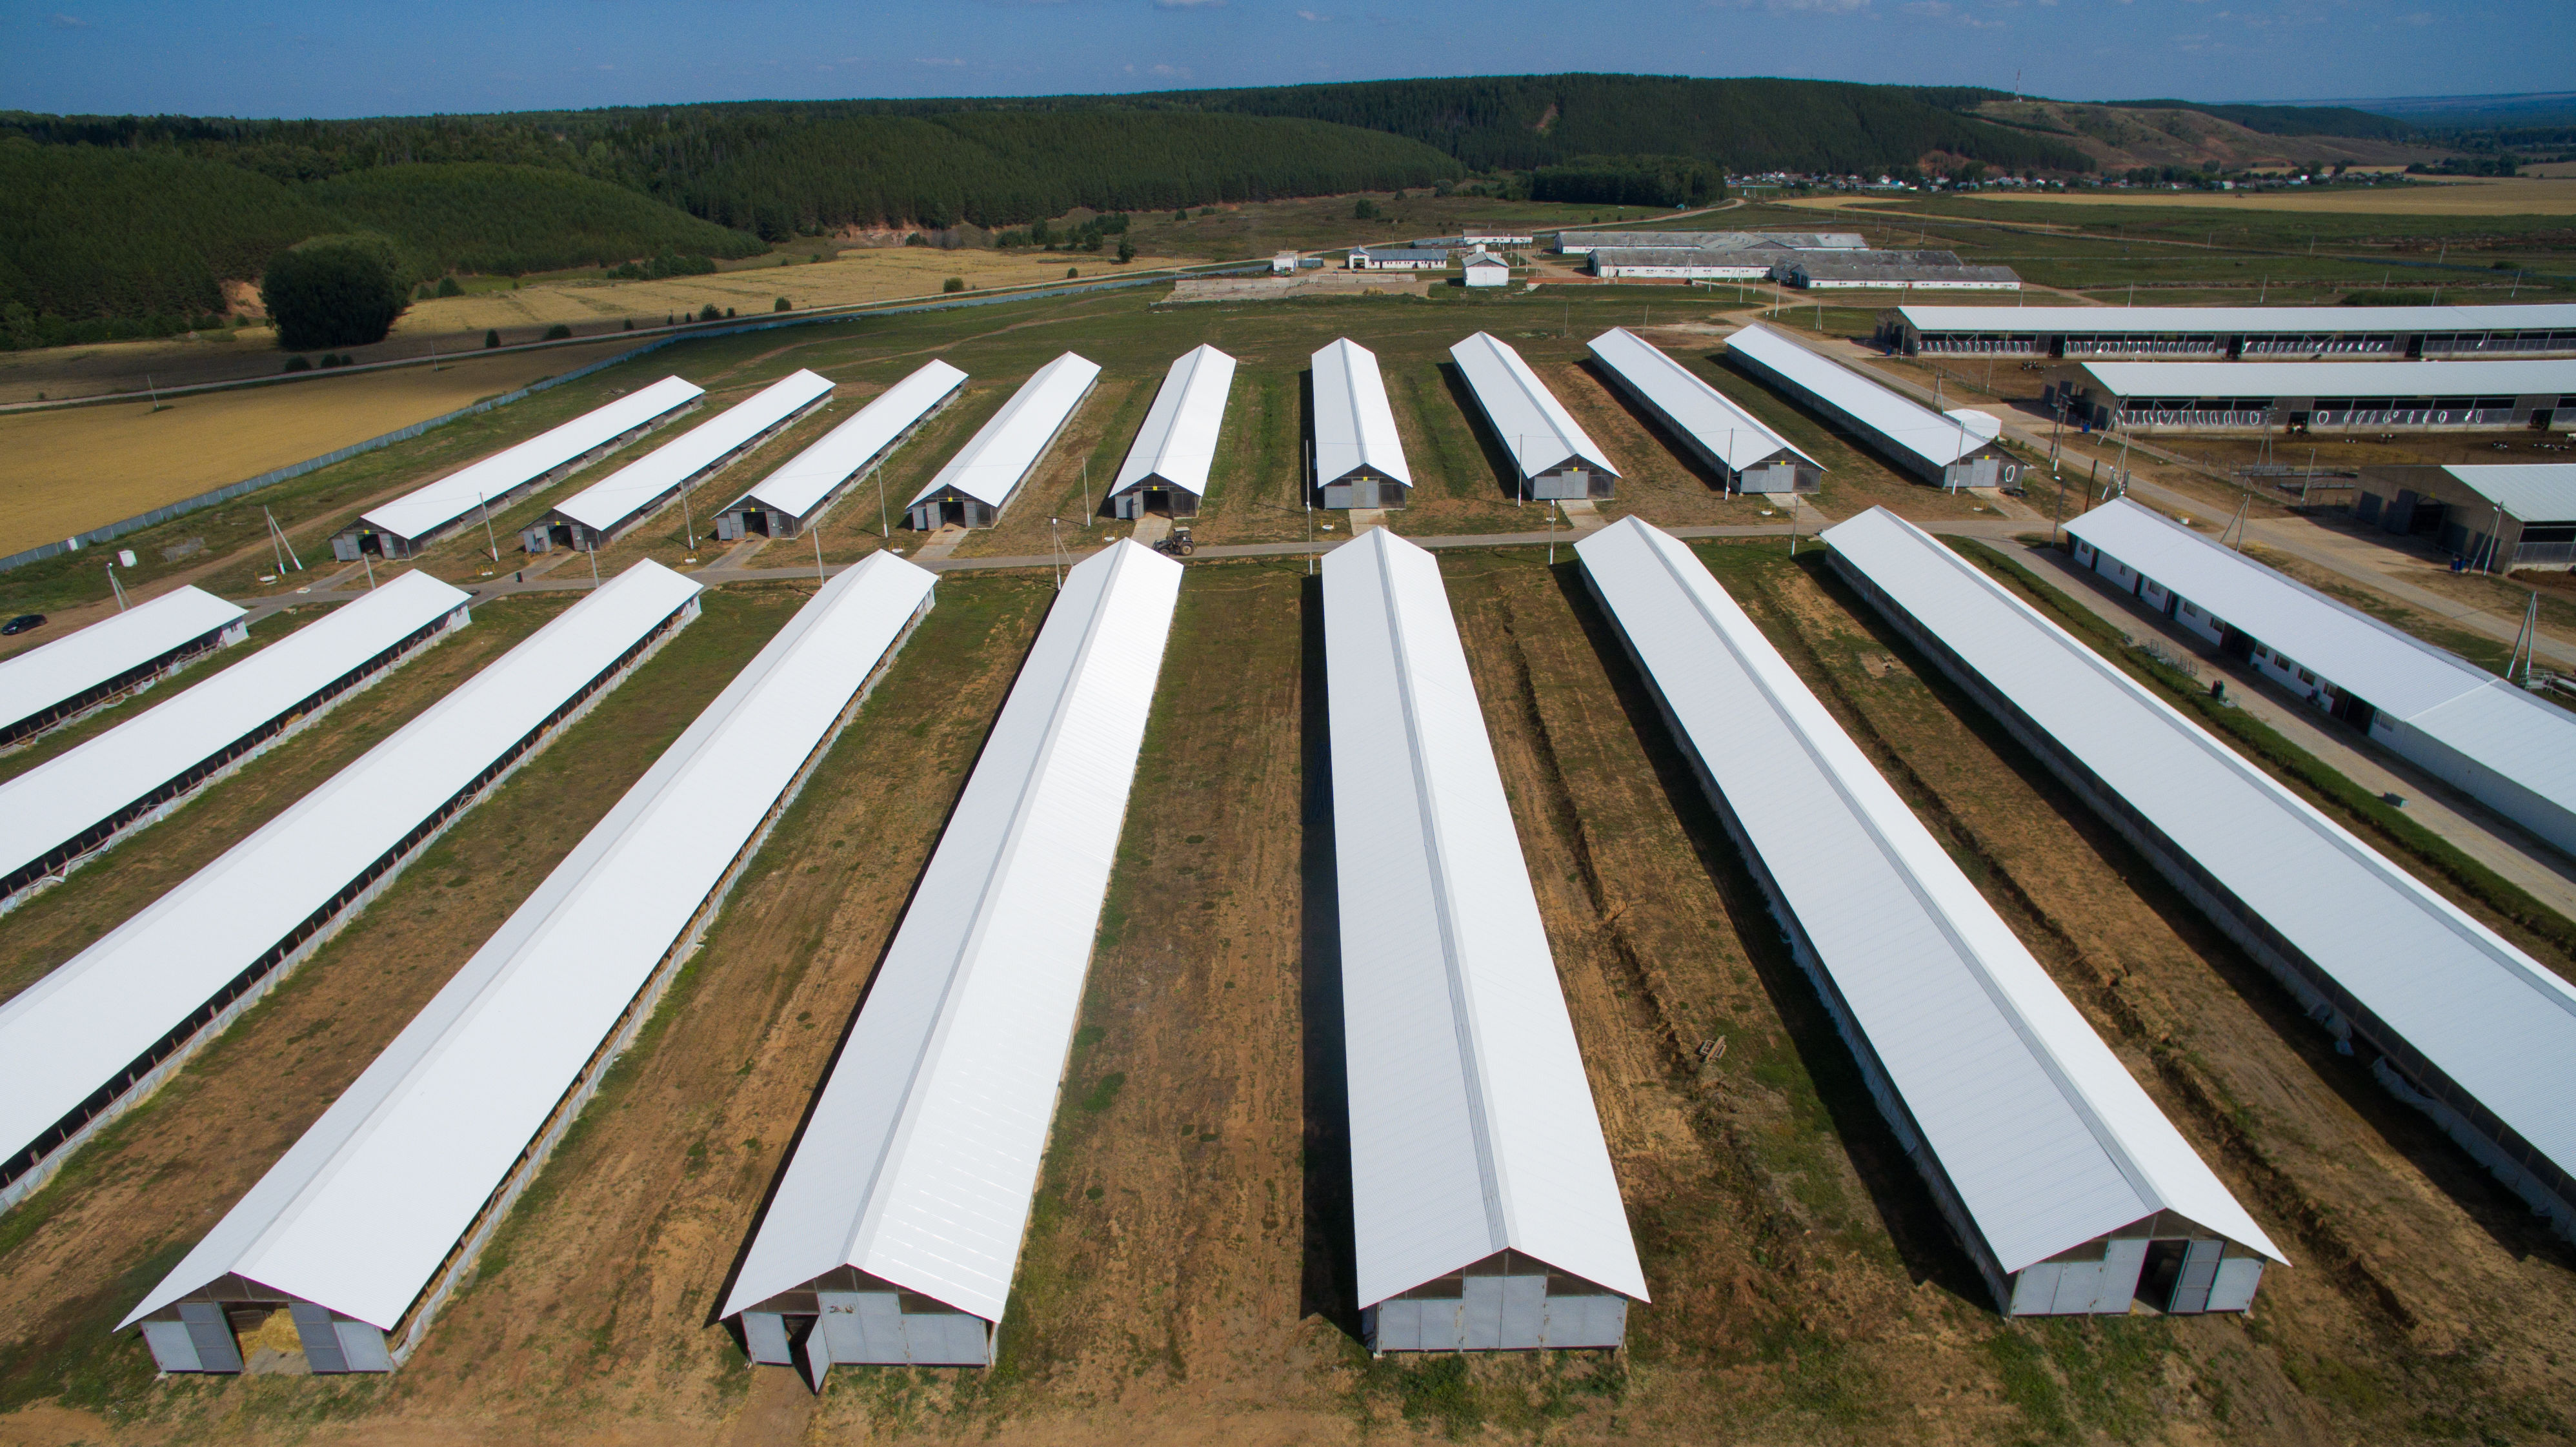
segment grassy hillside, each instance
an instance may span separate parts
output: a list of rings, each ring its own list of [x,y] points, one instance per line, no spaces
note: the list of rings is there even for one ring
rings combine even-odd
[[[666,253],[734,257],[756,254],[765,248],[758,238],[708,222],[620,186],[558,170],[477,161],[375,167],[346,173],[300,189],[306,199],[355,226],[393,236],[428,270],[512,274],[621,261]]]
[[[2209,104],[2171,99],[2108,102],[2104,104],[2125,109],[2198,111],[2267,135],[2294,136],[2323,136],[2402,141],[2414,135],[2421,128],[2405,120],[2344,107],[2271,106],[2240,104]]]

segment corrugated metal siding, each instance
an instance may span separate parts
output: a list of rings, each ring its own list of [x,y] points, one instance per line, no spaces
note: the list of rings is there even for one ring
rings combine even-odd
[[[1926,334],[1983,331],[2017,333],[2250,334],[2259,335],[2382,332],[2408,333],[2576,328],[2576,305],[2251,308],[2203,307],[1975,307],[1905,306],[1898,309],[1904,320]]]
[[[834,384],[814,372],[800,369],[558,504],[553,512],[600,533],[612,533],[685,483],[718,464],[765,433],[829,396]]]
[[[1514,348],[1481,331],[1454,345],[1449,351],[1493,431],[1514,458],[1524,480],[1572,463],[1616,478],[1619,471]]]
[[[0,662],[0,726],[12,724],[76,698],[191,641],[246,617],[246,610],[192,586],[185,586]]]
[[[2576,519],[2576,463],[2502,465],[2456,465],[2443,468],[2448,475],[2501,508],[2508,516],[2527,523],[2567,522]]]
[[[2359,367],[2343,362],[2086,362],[2081,369],[2117,397],[2266,398],[2397,398],[2576,393],[2576,360],[2450,360],[2446,361],[2382,361]]]
[[[360,525],[407,538],[419,538],[450,525],[490,499],[500,497],[618,437],[702,396],[704,390],[675,376],[670,376],[363,514]]]
[[[1613,328],[1588,343],[1592,355],[1669,421],[1729,468],[1740,471],[1784,452],[1822,470],[1821,465],[1663,351],[1623,328]]]
[[[967,374],[943,361],[933,360],[896,383],[730,504],[727,512],[753,503],[792,518],[802,518],[864,466],[894,444],[921,419],[952,396],[967,381]]]
[[[1074,567],[991,733],[747,1254],[723,1313],[730,1316],[846,1266],[992,1321],[1002,1319],[1179,588],[1181,565],[1125,540]]]
[[[768,644],[339,1099],[140,1305],[122,1326],[231,1272],[379,1328],[390,1328],[414,1304],[620,1020],[674,950],[780,800],[928,598],[933,576],[892,555],[876,554],[831,581]]]
[[[69,1114],[318,916],[326,915],[350,883],[389,855],[574,696],[696,598],[700,586],[648,562],[628,571],[545,626],[254,833],[28,990],[0,1005],[0,1149],[18,1150]]]
[[[1934,639],[1995,694],[2235,903],[2205,899],[2204,908],[2235,908],[2322,974],[2327,986],[2394,1032],[2389,1048],[2412,1051],[2565,1177],[2576,1163],[2576,990],[2341,828],[1931,537],[1880,508],[1824,532],[1839,561]],[[2324,1009],[2314,987],[2294,986]]]
[[[1618,1187],[1481,712],[1435,561],[1422,549],[1378,528],[1326,555],[1324,589],[1334,815],[1359,1304],[1369,1306],[1509,1248],[1635,1300],[1647,1297]]]
[[[1237,364],[1235,358],[1204,344],[1173,361],[1110,490],[1113,495],[1152,479],[1204,498],[1208,476]]]
[[[1774,648],[1681,542],[1630,518],[1585,538],[1577,547],[1588,577],[1737,825],[1857,1027],[2001,1270],[2012,1273],[2167,1209],[2278,1259],[2280,1254]]]
[[[907,503],[907,507],[951,488],[996,510],[1003,507],[1095,384],[1102,369],[1096,364],[1069,351],[1045,365],[1017,390],[1009,402]]]
[[[1991,415],[1971,410],[1932,411],[1766,327],[1754,323],[1729,337],[1729,352],[1753,365],[1759,374],[1786,382],[1838,410],[1889,450],[1911,454],[1935,470],[1945,468],[1997,439],[2002,425]]]
[[[1365,470],[1410,486],[1411,478],[1375,354],[1342,337],[1311,356],[1315,438],[1315,482],[1319,487]]]

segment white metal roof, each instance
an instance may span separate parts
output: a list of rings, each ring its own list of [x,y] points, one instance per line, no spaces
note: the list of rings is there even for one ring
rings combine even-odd
[[[453,523],[490,499],[498,498],[654,419],[703,395],[703,389],[672,375],[362,514],[360,524],[406,538],[420,538]]]
[[[1514,348],[1485,332],[1478,332],[1454,345],[1449,352],[1498,438],[1513,456],[1523,478],[1535,476],[1571,461],[1617,478],[1619,471]]]
[[[725,461],[771,429],[828,396],[834,384],[810,370],[799,369],[557,504],[552,511],[598,532],[612,532],[686,482]]]
[[[231,1272],[384,1329],[414,1302],[768,814],[927,597],[934,578],[909,562],[880,552],[832,580],[776,635],[347,1090],[143,1301],[121,1327]]]
[[[246,616],[246,610],[192,586],[184,586],[0,662],[0,725],[10,725],[80,696],[195,639],[234,624]]]
[[[1647,400],[1668,422],[1690,434],[1706,451],[1723,459],[1729,468],[1740,471],[1784,452],[1822,470],[1823,466],[1662,350],[1624,328],[1612,328],[1587,344],[1594,358]]]
[[[2383,361],[2357,367],[2348,362],[2087,362],[2081,368],[2116,397],[2338,397],[2393,398],[2543,394],[2576,394],[2576,360]]]
[[[2444,467],[2445,472],[2481,497],[2501,506],[2507,514],[2523,522],[2562,522],[2576,519],[2576,463],[2553,464],[2455,465]]]
[[[1718,786],[1849,1012],[2001,1268],[2009,1274],[2167,1209],[2274,1258],[2280,1253],[1783,658],[1683,543],[1632,517],[1586,537],[1576,548],[1590,580],[1661,696],[1684,742]]]
[[[1328,484],[1365,469],[1410,486],[1411,479],[1375,353],[1341,337],[1311,355],[1315,437],[1315,479],[1318,486]]]
[[[202,762],[420,629],[471,602],[470,595],[422,572],[410,570],[222,671],[0,785],[0,873],[13,873]]]
[[[2486,306],[2352,307],[2083,307],[1901,306],[1898,313],[1919,331],[1930,333],[1991,332],[1995,333],[2229,335],[2493,332],[2576,328],[2576,303]]]
[[[1886,446],[1911,452],[1936,467],[1945,468],[1994,441],[2001,431],[2001,422],[1990,414],[1966,408],[1937,413],[1767,327],[1752,323],[1733,334],[1728,341],[1730,352],[1832,404],[1868,429]]]
[[[2564,1171],[2576,1167],[2576,990],[2336,824],[1932,537],[1879,508],[1825,530],[1828,544],[2236,898],[2466,1092]]]
[[[1433,556],[1381,527],[1326,555],[1323,583],[1358,1300],[1365,1307],[1510,1248],[1634,1300],[1648,1297],[1621,1196],[1455,622]]]
[[[2066,531],[2210,612],[2337,686],[2559,806],[2576,812],[2576,717],[2455,656],[2307,586],[2127,499],[2117,499],[2068,523]]]
[[[1100,366],[1069,351],[1040,368],[976,434],[912,499],[908,506],[952,488],[995,509],[1003,507],[1099,379]]]
[[[1083,982],[1178,593],[1182,566],[1128,540],[1074,567],[996,722],[750,1248],[723,1312],[729,1316],[844,1265],[994,1322],[1002,1317],[1080,1004]]]
[[[0,1009],[0,1150],[19,1150],[61,1119],[329,902],[347,884],[699,591],[699,585],[647,562],[629,570],[532,635],[255,832]]]
[[[1623,246],[1670,247],[1700,250],[1766,250],[1779,251],[1865,249],[1866,241],[1860,233],[1755,232],[1630,230],[1583,231],[1571,230],[1558,234],[1559,250],[1568,251]]]
[[[1498,268],[1508,270],[1510,264],[1506,258],[1480,248],[1470,252],[1461,262],[1462,268],[1470,269],[1485,268]]]
[[[1237,360],[1209,345],[1202,345],[1172,361],[1154,401],[1118,473],[1111,493],[1121,493],[1150,479],[1204,497]]]
[[[791,517],[803,517],[842,484],[897,442],[907,431],[964,385],[968,374],[936,358],[870,400],[866,405],[751,488],[728,509],[752,502]]]

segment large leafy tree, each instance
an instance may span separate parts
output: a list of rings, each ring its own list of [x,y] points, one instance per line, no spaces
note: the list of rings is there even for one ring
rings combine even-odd
[[[366,344],[382,340],[410,301],[411,272],[390,239],[359,233],[316,237],[278,254],[269,265],[261,289],[262,301],[275,325],[280,346],[293,351]]]

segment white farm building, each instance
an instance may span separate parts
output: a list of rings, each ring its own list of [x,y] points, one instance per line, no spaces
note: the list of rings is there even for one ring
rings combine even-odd
[[[833,383],[802,368],[560,503],[521,535],[526,552],[542,554],[559,545],[593,552],[627,533],[681,498],[683,493],[719,473],[828,401]]]
[[[1466,255],[1461,262],[1464,285],[1470,288],[1507,287],[1510,279],[1510,264],[1504,257],[1479,248]]]
[[[724,542],[751,536],[795,538],[811,525],[853,484],[877,469],[921,424],[947,406],[968,378],[964,372],[935,358],[893,385],[720,511],[715,518],[715,537]]]
[[[232,1322],[285,1309],[316,1372],[389,1372],[407,1357],[638,1030],[774,824],[928,604],[933,576],[900,558],[878,552],[830,581],[802,607],[336,1101],[118,1325],[139,1328],[162,1371],[239,1372],[244,1366]]]
[[[905,505],[909,527],[927,532],[948,524],[973,528],[992,526],[1098,382],[1100,366],[1069,351],[1040,368],[929,482]]]
[[[2576,717],[2479,668],[2137,504],[2120,498],[2068,522],[2077,562],[2286,690],[2367,733],[2369,737],[2566,852],[2576,856]]]
[[[1623,1342],[1628,1308],[1648,1293],[1521,848],[1436,560],[1382,527],[1333,550],[1323,561],[1326,661],[1358,1303],[1367,1345],[1376,1352],[1615,1348]]]
[[[2503,429],[2576,432],[2576,359],[2391,361],[2361,367],[2339,362],[2087,362],[2077,367],[2046,396],[2071,403],[2070,420],[2086,420],[2098,431],[2256,433],[2280,429],[2305,433]]]
[[[1879,507],[1824,531],[1833,566],[1887,619],[2253,959],[2400,1100],[2416,1107],[2565,1236],[2576,1231],[2576,988],[2322,813],[1941,541]]]
[[[1749,493],[1813,492],[1820,486],[1823,466],[1665,352],[1624,328],[1614,328],[1589,342],[1590,354],[1619,391],[1655,419],[1669,436],[1716,474],[1722,487]]]
[[[646,561],[594,591],[182,883],[0,1007],[0,1152],[0,1206],[35,1188],[65,1156],[157,1085],[368,906],[427,845],[697,614],[700,585]]]
[[[334,556],[341,562],[357,562],[365,555],[406,558],[438,539],[488,519],[510,501],[553,484],[699,406],[705,394],[701,388],[672,375],[361,514],[356,524],[333,538]]]
[[[2292,359],[2379,360],[2576,355],[2576,303],[2492,306],[2308,307],[2232,307],[1900,306],[1881,322],[1880,338],[1910,355],[1996,355],[2075,359],[2195,360]]]
[[[1029,1215],[1183,572],[1179,564],[1127,539],[1072,568],[977,761],[720,1309],[739,1323],[754,1362],[797,1366],[818,1391],[833,1364],[990,1365]]]
[[[1315,352],[1310,359],[1313,403],[1313,480],[1317,505],[1329,508],[1380,508],[1405,506],[1412,482],[1376,355],[1344,337]]]
[[[1488,427],[1514,462],[1518,494],[1531,500],[1565,500],[1610,497],[1619,473],[1594,441],[1513,347],[1480,331],[1450,348],[1450,354]]]
[[[1105,499],[1114,516],[1129,520],[1149,514],[1194,517],[1205,494],[1237,360],[1207,344],[1174,359]]]
[[[2284,1256],[2144,1091],[1925,826],[1687,545],[1632,517],[1594,533],[1576,546],[1588,585],[1611,620],[1859,1066],[1872,1096],[2002,1310],[2010,1315],[2127,1314],[2137,1298],[2166,1313],[2248,1310],[2266,1265]]]
[[[156,682],[224,647],[247,640],[246,610],[192,586],[183,586],[67,635],[0,661],[0,750],[11,749],[152,687]]]
[[[1990,413],[1968,409],[1935,412],[1767,327],[1755,323],[1737,331],[1729,340],[1729,356],[1747,372],[1864,439],[1889,460],[1926,483],[1947,488],[2018,488],[2023,464],[1999,444],[2003,424]]]

